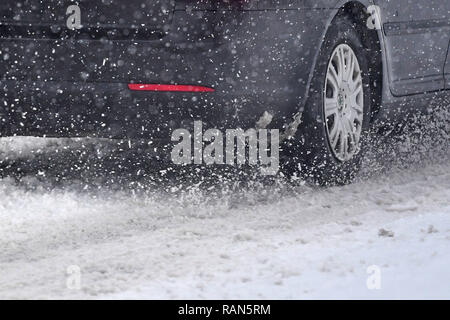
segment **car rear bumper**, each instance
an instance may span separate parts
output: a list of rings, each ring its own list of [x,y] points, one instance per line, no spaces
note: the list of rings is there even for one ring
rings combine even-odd
[[[213,128],[253,128],[263,112],[261,108],[262,102],[255,96],[233,96],[219,92],[161,92],[131,91],[125,83],[107,83],[39,82],[2,80],[0,84],[3,92],[2,104],[0,115],[5,134],[12,135],[56,136],[60,137],[93,136],[108,138],[155,138],[169,140],[173,130],[180,128],[192,129],[194,120],[204,121],[205,126]]]

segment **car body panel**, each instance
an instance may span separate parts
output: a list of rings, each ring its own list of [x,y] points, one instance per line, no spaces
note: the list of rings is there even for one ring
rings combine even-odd
[[[444,88],[443,70],[446,58],[446,51],[450,38],[450,2],[438,0],[374,0],[381,9],[381,17],[388,59],[388,67],[391,92],[397,96],[407,95],[439,90]]]

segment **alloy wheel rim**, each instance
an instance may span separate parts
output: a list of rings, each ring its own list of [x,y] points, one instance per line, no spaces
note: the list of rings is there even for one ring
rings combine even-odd
[[[364,115],[364,100],[363,83],[361,69],[356,55],[351,47],[346,44],[340,44],[334,51],[328,64],[324,94],[324,100],[323,108],[325,117],[327,137],[332,151],[337,160],[344,162],[352,159],[360,150],[361,135]]]

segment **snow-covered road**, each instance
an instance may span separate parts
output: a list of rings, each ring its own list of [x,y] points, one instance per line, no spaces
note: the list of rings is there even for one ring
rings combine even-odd
[[[448,123],[426,128],[410,128],[404,137],[388,139],[368,153],[361,180],[351,185],[324,189],[300,183],[293,185],[280,180],[271,185],[253,184],[243,186],[233,181],[220,182],[221,188],[205,186],[195,180],[184,184],[169,182],[163,188],[147,176],[145,164],[125,170],[127,160],[117,163],[110,150],[112,142],[92,139],[62,140],[30,138],[8,138],[0,140],[0,156],[6,159],[5,177],[0,182],[0,298],[187,298],[435,298],[450,298],[450,161]],[[134,150],[131,158],[137,162],[141,153]],[[76,289],[77,271],[80,271],[80,288]]]

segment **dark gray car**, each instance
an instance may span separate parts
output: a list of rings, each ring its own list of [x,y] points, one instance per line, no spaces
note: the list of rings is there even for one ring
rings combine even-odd
[[[200,120],[209,128],[254,128],[260,125],[282,131],[284,166],[290,174],[298,170],[300,163],[310,170],[312,176],[339,181],[349,181],[358,168],[370,126],[374,123],[393,123],[413,110],[425,107],[434,98],[448,96],[450,87],[450,0],[373,0],[351,1],[329,0],[197,0],[134,0],[120,1],[98,0],[1,0],[0,5],[0,99],[1,135],[92,136],[115,138],[140,138],[168,141],[175,128],[192,128],[192,121]]]

